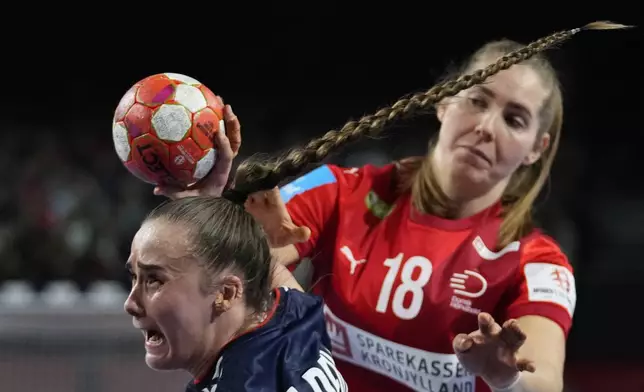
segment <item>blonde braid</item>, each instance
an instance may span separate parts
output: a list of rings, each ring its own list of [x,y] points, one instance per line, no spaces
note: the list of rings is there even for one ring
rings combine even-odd
[[[599,30],[620,29],[631,27],[610,22],[592,22],[583,27],[558,32],[539,39],[520,49],[503,56],[496,62],[472,73],[437,85],[426,91],[399,100],[391,106],[381,109],[374,114],[363,116],[360,120],[347,122],[340,130],[331,130],[321,137],[312,140],[302,148],[292,149],[286,156],[264,163],[248,161],[241,164],[237,175],[235,197],[242,200],[250,193],[275,187],[286,178],[300,175],[310,164],[322,162],[329,154],[365,136],[376,136],[382,132],[384,128],[396,120],[403,119],[423,109],[429,109],[445,98],[456,95],[461,91],[482,83],[490,77],[541,52],[564,42],[582,30]]]

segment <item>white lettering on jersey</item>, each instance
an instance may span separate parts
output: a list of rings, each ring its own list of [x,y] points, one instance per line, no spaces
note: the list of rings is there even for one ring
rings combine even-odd
[[[453,294],[450,301],[450,306],[454,309],[463,311],[471,314],[478,315],[482,310],[473,306],[473,301],[468,299],[461,298]]]
[[[345,256],[350,263],[350,273],[352,276],[355,272],[356,268],[359,264],[363,264],[366,263],[366,259],[364,259],[356,260],[351,250],[348,246],[342,246],[344,247],[340,248],[340,252]]]
[[[551,302],[562,306],[569,314],[572,318],[576,304],[576,289],[574,276],[567,268],[557,265],[549,263],[527,263],[524,268],[524,272],[527,285],[528,297],[529,301]]]
[[[340,373],[337,369],[334,361],[330,354],[324,351],[320,351],[317,365],[310,368],[303,373],[302,379],[304,379],[314,392],[348,392],[348,386]],[[286,392],[299,392],[297,388],[291,386]]]
[[[403,345],[380,337],[358,328],[336,317],[329,308],[325,305],[325,316],[328,332],[331,337],[334,357],[382,375],[398,382],[414,390],[421,391],[458,391],[471,392],[475,391],[475,376],[465,370],[458,360],[455,354],[434,353]]]
[[[506,253],[519,251],[520,246],[520,242],[516,241],[512,242],[498,252],[494,252],[489,249],[482,240],[480,236],[477,236],[472,243],[479,256],[485,260],[495,260],[506,254]]]

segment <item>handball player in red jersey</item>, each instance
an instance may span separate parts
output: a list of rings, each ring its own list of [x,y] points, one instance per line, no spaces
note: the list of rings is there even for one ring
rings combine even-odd
[[[387,122],[410,111],[434,105],[441,126],[425,157],[411,158],[381,167],[344,168],[325,164],[279,189],[252,193],[246,202],[246,209],[261,222],[270,239],[274,256],[283,264],[293,266],[306,257],[312,260],[314,291],[325,299],[327,325],[338,367],[352,392],[399,391],[459,392],[486,391],[557,392],[562,390],[566,338],[570,330],[576,301],[575,282],[572,268],[556,241],[534,228],[531,217],[532,206],[548,177],[557,149],[563,121],[562,95],[556,73],[541,52],[584,29],[575,29],[548,36],[526,47],[509,40],[487,43],[468,60],[459,73],[470,75],[420,93],[315,140],[274,163],[249,162],[238,170],[237,192],[249,192],[261,180],[292,175],[311,163],[316,163],[351,140],[379,133]],[[206,188],[181,191],[157,188],[154,192],[172,197],[207,192]],[[596,22],[585,29],[610,29],[614,26]],[[266,182],[255,188],[270,189]]]
[[[531,206],[545,181],[553,161],[562,123],[562,96],[555,72],[543,57],[536,57],[493,76],[483,85],[473,87],[437,105],[440,132],[425,158],[409,159],[382,167],[346,168],[325,164],[280,189],[281,197],[296,228],[297,243],[279,250],[279,258],[288,265],[308,256],[313,261],[313,291],[325,298],[327,324],[333,343],[333,353],[351,391],[397,391],[410,390],[440,392],[501,390],[518,391],[562,391],[565,343],[570,328],[576,300],[574,275],[567,259],[555,241],[532,227],[530,219]],[[503,41],[486,44],[465,64],[464,73],[483,68],[519,46],[515,42]]]

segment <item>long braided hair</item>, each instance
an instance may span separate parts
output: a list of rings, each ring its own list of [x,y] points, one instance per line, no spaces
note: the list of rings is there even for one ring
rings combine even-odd
[[[332,130],[320,137],[312,140],[303,147],[292,149],[284,155],[268,161],[249,159],[242,163],[238,169],[235,180],[235,188],[227,191],[224,196],[242,203],[250,193],[274,188],[287,179],[301,175],[312,164],[320,163],[332,153],[337,152],[342,148],[365,137],[373,137],[379,135],[388,126],[399,120],[405,119],[417,113],[431,108],[444,99],[456,95],[461,91],[482,83],[492,76],[517,64],[525,61],[550,48],[555,47],[570,39],[579,32],[587,30],[602,30],[621,29],[631,27],[606,21],[591,22],[583,27],[556,32],[503,55],[495,62],[486,67],[437,84],[428,90],[400,99],[390,106],[382,108],[374,114],[364,116],[356,121],[350,121],[338,130]],[[506,232],[501,242],[508,242],[507,240],[520,234],[522,228],[511,230],[502,227],[501,232]],[[540,183],[533,198],[523,201],[531,205],[547,176],[550,165],[543,165],[548,166],[544,178],[539,178]],[[554,153],[558,139],[553,141],[551,148]],[[520,221],[523,216],[518,216],[510,219]],[[556,121],[561,125],[560,119]]]

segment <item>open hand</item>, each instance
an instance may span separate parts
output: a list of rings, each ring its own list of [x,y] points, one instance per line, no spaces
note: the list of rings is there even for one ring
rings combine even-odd
[[[307,241],[311,234],[310,228],[295,225],[292,220],[280,195],[279,189],[276,187],[271,190],[257,192],[249,196],[245,203],[245,208],[262,226],[268,237],[269,242],[272,248],[277,248]]]
[[[522,371],[535,372],[535,366],[531,361],[525,358],[520,358],[517,354],[519,349],[524,343],[526,339],[525,333],[521,330],[517,321],[513,319],[508,320],[501,326],[487,313],[479,313],[478,318],[479,329],[469,334],[458,334],[453,341],[453,348],[459,360],[465,369],[481,377],[491,385],[501,388],[508,386],[515,380]]]

